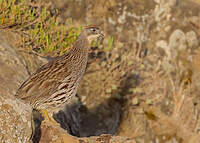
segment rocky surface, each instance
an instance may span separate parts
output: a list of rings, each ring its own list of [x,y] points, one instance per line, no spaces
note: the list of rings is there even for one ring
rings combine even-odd
[[[24,103],[13,96],[21,83],[28,77],[28,74],[26,69],[19,57],[14,48],[13,49],[14,44],[19,38],[17,35],[7,31],[0,31],[0,66],[1,64],[0,73],[0,83],[1,81],[0,88],[0,142],[5,142],[9,143],[14,142],[22,142],[27,143],[30,138],[32,133],[31,124],[31,109],[29,105],[24,104]]]
[[[43,123],[41,127],[42,128],[42,132],[41,136],[40,143],[61,143],[59,142],[66,143],[117,143],[134,143],[135,141],[131,139],[124,137],[115,136],[107,135],[96,136],[87,138],[80,138],[74,137],[66,133],[66,131],[59,127],[54,124],[48,123]]]
[[[16,99],[15,97],[7,95],[4,95],[4,93],[1,93],[0,100],[0,142],[4,143],[9,143],[20,142],[25,143],[29,142],[30,139],[32,134],[31,121],[31,113],[32,111],[29,105],[24,104],[23,102]]]

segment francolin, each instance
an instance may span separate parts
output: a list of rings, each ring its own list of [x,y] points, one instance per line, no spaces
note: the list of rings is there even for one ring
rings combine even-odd
[[[94,26],[88,26],[83,29],[80,35],[69,52],[55,59],[44,65],[40,68],[27,79],[21,86],[17,91],[16,96],[17,96],[32,106],[34,110],[40,111],[48,111],[44,113],[53,113],[53,111],[57,111],[61,109],[70,99],[70,98],[76,94],[79,85],[82,77],[85,71],[88,58],[88,52],[92,41],[95,40],[99,40],[99,39],[103,40],[104,36],[102,31],[98,27]]]

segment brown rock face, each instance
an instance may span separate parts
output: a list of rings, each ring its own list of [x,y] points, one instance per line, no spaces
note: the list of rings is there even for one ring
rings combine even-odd
[[[42,63],[42,61],[32,55],[24,54],[26,53],[20,53],[14,46],[17,40],[18,42],[20,37],[18,35],[8,31],[0,30],[0,142],[3,143],[9,143],[7,142],[14,143],[20,142],[24,143],[29,142],[32,133],[31,124],[31,114],[32,110],[30,105],[25,104],[14,96],[16,92],[21,83],[29,76],[28,71],[32,71]],[[26,63],[30,63],[27,68]]]
[[[32,132],[31,125],[31,107],[16,99],[14,96],[4,95],[1,92],[0,101],[0,142],[6,142],[4,143],[13,142],[11,143],[18,142],[27,143],[31,137]]]
[[[66,131],[59,127],[54,124],[48,123],[43,123],[41,126],[43,134],[42,132],[41,136],[40,143],[75,143],[136,143],[135,141],[125,137],[121,137],[108,135],[104,135],[91,137],[85,138],[77,138],[70,135],[66,133]]]
[[[21,101],[15,98],[14,95],[17,89],[20,84],[28,75],[25,66],[24,66],[15,50],[11,45],[15,43],[11,43],[9,42],[13,42],[17,39],[17,35],[10,33],[12,32],[0,31],[0,67],[1,65],[0,72],[0,126],[0,142],[14,142],[22,142],[24,143],[29,142],[30,137],[32,132],[31,127],[31,108],[30,106],[25,104]]]

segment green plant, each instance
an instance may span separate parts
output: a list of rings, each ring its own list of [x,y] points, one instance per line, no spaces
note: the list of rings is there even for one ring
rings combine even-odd
[[[108,46],[107,50],[110,51],[113,49],[114,41],[114,37],[112,35],[110,38],[109,36],[108,42]]]
[[[75,28],[77,27],[72,26],[72,21],[70,18],[66,23],[62,24],[58,20],[57,16],[58,12],[56,9],[53,15],[51,11],[41,0],[36,2],[29,0],[0,0],[0,29],[8,29],[16,31],[22,35],[22,41],[20,41],[20,46],[28,50],[34,50],[42,54],[52,53],[50,55],[61,55],[70,49],[70,48],[80,33],[81,27]]]

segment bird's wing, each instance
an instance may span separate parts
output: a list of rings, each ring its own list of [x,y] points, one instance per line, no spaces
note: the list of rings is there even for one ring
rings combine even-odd
[[[21,85],[16,94],[16,96],[24,100],[29,101],[33,100],[35,98],[46,98],[46,96],[50,96],[48,95],[54,91],[51,90],[55,90],[57,88],[56,86],[60,84],[61,81],[62,83],[62,74],[66,74],[66,76],[68,72],[69,74],[69,70],[61,64],[59,64],[55,61],[52,61],[48,63],[41,67],[33,74]]]

